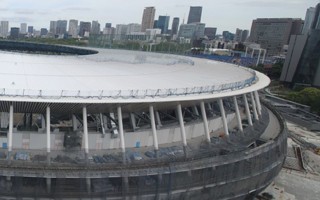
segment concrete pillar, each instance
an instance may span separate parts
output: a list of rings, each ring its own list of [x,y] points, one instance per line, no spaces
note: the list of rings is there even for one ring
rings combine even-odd
[[[257,67],[260,61],[261,51],[261,50],[260,48],[259,51],[257,62],[256,65]]]
[[[256,103],[254,97],[253,92],[250,93],[251,99],[252,107],[255,120],[259,120],[259,116],[258,116]]]
[[[245,57],[247,57],[248,50],[248,46],[247,48],[246,46]]]
[[[203,101],[200,104],[201,112],[204,126],[204,130],[206,138],[206,139],[210,144],[211,140],[210,134],[209,130],[207,117],[205,109],[205,105]]]
[[[123,153],[125,153],[125,147],[124,132],[123,127],[122,112],[122,111],[120,104],[117,108],[118,120],[119,133],[120,137],[121,148]]]
[[[130,113],[130,119],[133,131],[135,131],[137,129],[136,124],[136,119],[134,115],[134,113]]]
[[[253,47],[252,51],[251,58],[253,58],[255,49]]]
[[[224,108],[222,99],[219,99],[218,101],[221,114],[221,116],[222,120],[225,133],[225,134],[228,138],[229,134],[228,127],[226,116],[225,110]]]
[[[72,121],[73,131],[77,131],[78,127],[78,123],[77,119],[75,115],[72,115]]]
[[[236,115],[237,116],[238,128],[242,133],[243,131],[242,122],[241,118],[238,104],[237,99],[236,95],[235,97],[234,95],[233,99],[235,107]]]
[[[87,109],[84,105],[83,110],[83,125],[84,141],[86,158],[88,157],[89,151],[88,133],[87,115]]]
[[[156,127],[154,112],[154,109],[152,105],[150,105],[149,107],[149,111],[151,123],[152,130],[153,136],[154,147],[156,151],[157,150],[159,149],[158,142]]]
[[[198,116],[199,116],[199,114],[197,106],[194,106],[192,107],[193,113],[194,114]]]
[[[266,51],[267,53],[266,49],[262,50],[264,51],[263,55],[262,64],[264,64],[266,55]]]
[[[261,117],[262,113],[262,109],[260,100],[259,96],[258,91],[254,91],[255,98],[258,110],[258,113]]]
[[[245,108],[248,122],[250,126],[253,126],[251,115],[248,102],[246,94],[243,94],[243,100],[245,104]]]
[[[9,124],[8,139],[8,158],[10,159],[11,154],[12,150],[13,136],[13,105],[10,105],[9,116]]]
[[[51,178],[46,178],[46,179],[47,193],[51,193]]]
[[[41,114],[41,129],[44,130],[46,126],[46,121],[45,116]]]
[[[91,179],[90,178],[86,178],[86,186],[88,194],[92,193],[91,192]]]
[[[49,154],[51,151],[51,138],[50,131],[51,133],[50,127],[51,123],[50,116],[50,109],[49,105],[46,109],[46,130],[47,146],[47,153]]]
[[[177,108],[177,112],[179,120],[180,126],[181,136],[184,147],[188,146],[187,145],[186,135],[185,130],[183,117],[182,112],[181,104],[178,104]]]
[[[160,115],[158,111],[156,111],[156,116],[157,126],[159,129],[162,125]]]

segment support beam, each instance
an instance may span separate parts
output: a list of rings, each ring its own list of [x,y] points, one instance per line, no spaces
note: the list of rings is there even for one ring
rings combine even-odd
[[[235,97],[234,95],[233,99],[235,107],[236,115],[237,116],[238,128],[242,133],[243,131],[242,122],[241,118],[238,104],[237,99],[236,95]]]
[[[219,99],[218,102],[219,102],[219,106],[221,114],[221,116],[223,124],[224,130],[226,137],[229,137],[229,134],[227,121],[225,111],[223,104],[223,103],[222,99]]]
[[[199,114],[197,106],[193,106],[192,109],[194,115],[199,116]]]
[[[46,121],[45,116],[41,114],[40,117],[41,115],[41,130],[45,130],[46,126]]]
[[[246,113],[248,122],[250,126],[253,126],[253,124],[250,111],[248,102],[246,94],[243,94],[243,99],[245,106]]]
[[[157,135],[156,126],[154,113],[154,109],[152,105],[149,106],[149,111],[151,123],[152,130],[153,136],[154,147],[156,151],[159,149],[158,143],[158,139]]]
[[[179,120],[181,135],[182,140],[183,144],[184,147],[188,146],[187,145],[186,135],[185,130],[183,116],[182,111],[181,104],[178,104],[177,108],[177,112]]]
[[[47,193],[51,193],[51,178],[46,178],[46,179]]]
[[[260,100],[259,96],[258,91],[254,91],[255,98],[258,110],[258,113],[261,117],[262,113],[262,109]]]
[[[77,119],[75,115],[72,115],[72,121],[73,131],[77,131],[78,127],[78,123]]]
[[[261,49],[258,50],[259,52],[257,61],[256,66],[258,66],[260,62],[261,50]]]
[[[13,136],[13,105],[10,105],[9,116],[9,125],[8,140],[8,152],[9,160],[11,155],[12,150]]]
[[[49,105],[46,109],[46,130],[47,146],[47,153],[49,154],[51,151],[51,140],[50,136],[51,138],[50,132],[51,134],[50,125],[51,127],[50,113],[50,109]]]
[[[85,107],[83,107],[83,129],[84,135],[85,151],[86,157],[88,156],[89,152],[89,148],[88,135],[88,131],[87,116],[87,108]]]
[[[257,108],[255,100],[253,93],[252,91],[250,94],[252,107],[255,120],[259,120],[259,117],[257,112]]]
[[[122,111],[120,104],[117,108],[118,120],[118,125],[120,137],[121,148],[123,153],[125,153],[125,148],[124,133],[123,126]]]
[[[209,130],[207,117],[205,109],[205,105],[203,101],[200,104],[201,112],[204,126],[204,130],[207,142],[209,142],[210,144],[211,140],[210,134]]]
[[[132,127],[134,133],[137,128],[136,123],[136,119],[134,113],[130,113],[130,120]]]
[[[157,110],[156,112],[156,116],[157,126],[158,130],[162,125],[162,124],[159,112]]]
[[[248,46],[247,48],[246,46],[245,57],[247,57],[248,50]]]

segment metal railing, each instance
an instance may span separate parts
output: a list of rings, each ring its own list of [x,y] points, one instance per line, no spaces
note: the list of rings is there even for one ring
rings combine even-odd
[[[258,79],[256,75],[255,71],[247,69],[252,75],[250,78],[243,81],[236,82],[217,85],[187,88],[156,89],[136,90],[91,90],[93,91],[79,90],[76,91],[72,90],[43,90],[21,89],[10,89],[4,88],[0,89],[0,96],[13,97],[24,97],[38,99],[58,99],[67,98],[90,99],[133,99],[131,98],[138,99],[153,98],[157,97],[161,98],[165,97],[176,96],[197,95],[202,94],[211,94],[224,92],[228,91],[237,90],[250,86],[255,83]]]

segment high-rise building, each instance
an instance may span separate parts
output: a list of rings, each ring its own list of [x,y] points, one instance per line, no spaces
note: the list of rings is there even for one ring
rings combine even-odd
[[[154,25],[154,21],[155,15],[156,10],[155,7],[146,7],[144,10],[142,19],[141,28],[141,32],[145,32],[147,28],[148,29],[152,29]]]
[[[204,33],[204,35],[208,37],[209,40],[214,40],[216,35],[217,29],[218,28],[212,27],[206,27]]]
[[[93,34],[97,35],[100,34],[100,30],[101,32],[100,27],[100,23],[97,21],[92,21],[91,29],[90,33]]]
[[[116,40],[120,40],[124,39],[126,34],[127,34],[128,26],[129,25],[123,24],[118,24],[116,25],[115,38]]]
[[[236,36],[234,34],[228,31],[224,31],[222,32],[223,38],[225,41],[230,41],[234,40],[234,36]]]
[[[40,31],[40,36],[46,36],[48,33],[48,29],[46,28],[41,28]]]
[[[303,20],[299,19],[287,18],[258,18],[260,19],[253,20],[252,24],[250,37],[250,41],[255,43],[260,44],[261,48],[266,49],[267,51],[267,55],[272,56],[278,55],[282,53],[284,45],[288,45],[289,41],[291,35],[301,34],[303,24]]]
[[[28,26],[28,32],[29,34],[33,34],[34,30],[34,27],[32,26]]]
[[[309,7],[311,8],[307,9],[306,15],[305,17],[304,24],[302,32],[302,34],[305,34],[310,30],[313,23],[314,18],[315,14],[315,10],[316,11],[314,7]]]
[[[157,24],[157,28],[161,29],[161,33],[163,34],[167,34],[168,33],[168,29],[169,25],[170,16],[159,16]]]
[[[305,34],[301,35],[293,35],[290,39],[288,50],[282,72],[280,79],[281,81],[289,83],[293,86],[296,84],[311,85],[311,86],[320,87],[320,53],[319,49],[320,39],[320,26],[318,26],[320,22],[320,2],[315,9],[315,13],[312,20],[311,18],[312,24],[309,30]]]
[[[68,34],[70,35],[74,38],[76,38],[78,35],[78,20],[72,19],[69,21],[69,25]]]
[[[237,27],[236,32],[234,36],[234,41],[236,42],[240,42],[242,43],[246,41],[249,35],[249,30],[243,30],[238,28]]]
[[[241,42],[245,42],[247,40],[249,36],[249,30],[242,30]]]
[[[82,22],[81,20],[79,30],[79,36],[84,37],[85,35],[90,33],[91,29],[91,22]]]
[[[190,24],[181,24],[180,27],[178,37],[183,38],[185,38],[193,40],[197,40],[204,37],[205,25],[204,23],[192,23]]]
[[[0,36],[6,38],[9,34],[9,22],[7,21],[1,21],[0,26]]]
[[[57,21],[50,21],[50,25],[49,32],[54,35],[56,34],[57,25]]]
[[[112,23],[106,23],[105,26],[105,28],[111,28],[112,27]]]
[[[171,35],[177,35],[179,27],[180,19],[177,17],[173,18],[173,19],[171,31]]]
[[[12,27],[10,33],[10,39],[18,39],[19,37],[20,29],[17,27]]]
[[[188,18],[188,22],[187,22],[188,24],[192,23],[201,22],[202,8],[201,6],[191,6],[190,9]]]
[[[57,34],[61,35],[67,33],[67,20],[59,20],[57,21],[56,34]]]
[[[154,24],[153,27],[154,29],[158,28],[158,20],[154,20]]]
[[[141,24],[132,23],[127,25],[127,29],[126,34],[128,35],[134,33],[140,32],[141,28]]]
[[[20,33],[22,34],[26,34],[27,32],[27,23],[21,23],[20,26]]]

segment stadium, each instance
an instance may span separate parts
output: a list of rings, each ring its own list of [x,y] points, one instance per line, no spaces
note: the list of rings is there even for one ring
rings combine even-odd
[[[58,198],[69,199],[77,198],[116,199],[251,199],[269,185],[281,170],[285,158],[287,146],[287,133],[282,117],[270,106],[261,100],[258,92],[269,85],[271,79],[260,73],[237,65],[199,58],[146,52],[72,47],[4,41],[0,41],[0,119],[1,125],[0,148],[0,196],[11,198],[23,198],[34,197],[44,199]]]

